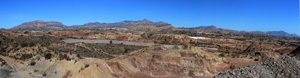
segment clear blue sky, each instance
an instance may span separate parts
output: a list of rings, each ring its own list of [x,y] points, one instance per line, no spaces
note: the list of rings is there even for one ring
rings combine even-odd
[[[57,21],[61,22],[66,25],[78,25],[90,22],[104,22],[108,23],[115,22],[119,22],[125,20],[138,20],[147,19],[155,22],[159,21],[163,21],[171,24],[177,27],[193,27],[198,26],[213,25],[224,28],[238,30],[254,31],[258,30],[263,31],[278,30],[282,30],[300,35],[299,16],[299,0],[103,0],[99,1],[85,0],[0,0],[0,27],[6,28],[10,28],[19,24],[35,20],[52,21]]]

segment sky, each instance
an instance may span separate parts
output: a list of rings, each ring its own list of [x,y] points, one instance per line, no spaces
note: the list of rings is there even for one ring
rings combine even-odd
[[[171,24],[176,27],[190,27],[214,25],[217,27],[222,28],[237,30],[254,31],[274,31],[281,30],[285,31],[289,33],[294,33],[300,35],[299,14],[299,0],[0,0],[0,28],[10,28],[26,22],[37,20],[50,21],[57,21],[69,26],[72,25],[80,25],[91,22],[110,23],[124,21],[124,20],[133,21],[147,19],[154,22],[162,21]]]

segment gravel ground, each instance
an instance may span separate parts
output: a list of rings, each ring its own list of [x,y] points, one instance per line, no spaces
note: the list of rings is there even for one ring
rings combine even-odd
[[[280,59],[276,60],[270,59],[272,60],[267,60],[264,62],[253,65],[249,65],[248,67],[232,70],[220,73],[212,78],[300,78],[300,57],[294,57],[286,56]]]

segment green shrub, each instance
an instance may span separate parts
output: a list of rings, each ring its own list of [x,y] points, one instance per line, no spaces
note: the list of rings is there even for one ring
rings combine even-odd
[[[47,59],[51,59],[52,58],[52,54],[49,53],[44,56],[46,60]]]
[[[39,71],[35,69],[34,72],[38,72]]]
[[[167,41],[163,41],[159,44],[171,44]]]
[[[29,45],[29,47],[31,47],[36,46],[34,45],[36,44],[31,42]]]
[[[6,49],[5,48],[1,48],[0,52],[6,52]]]
[[[32,54],[22,54],[21,58],[19,59],[24,60],[34,57],[32,55]]]
[[[48,75],[44,72],[42,75],[43,76],[44,76]]]
[[[127,48],[126,47],[124,53],[129,53],[129,52]]]
[[[112,42],[114,41],[110,40],[110,44],[114,43]]]
[[[232,70],[236,67],[234,65],[230,65],[229,69],[230,68]]]
[[[25,43],[21,43],[21,47],[31,47],[35,46],[35,43],[31,42],[32,43],[23,42]]]
[[[27,47],[28,45],[28,43],[21,43],[22,48],[23,47]]]

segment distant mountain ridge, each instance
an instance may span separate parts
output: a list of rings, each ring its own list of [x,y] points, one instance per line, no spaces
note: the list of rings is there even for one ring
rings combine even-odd
[[[203,26],[193,27],[189,29],[197,29],[201,28],[202,29],[206,29],[213,30],[218,29],[216,26],[212,25],[208,26]]]
[[[190,29],[199,29],[212,30],[218,30],[231,31],[236,31],[238,30],[234,30],[222,28],[217,28],[216,26],[212,25],[208,26],[202,26],[187,28]]]
[[[46,22],[39,20],[34,21],[30,22],[26,22],[14,27],[11,28],[7,30],[11,30],[16,31],[19,30],[54,30],[71,29],[75,29],[83,27],[83,28],[94,29],[107,28],[124,27],[141,25],[148,26],[153,26],[161,28],[167,28],[165,27],[172,28],[176,28],[170,24],[163,22],[152,22],[146,19],[142,19],[144,20],[136,21],[124,21],[113,23],[106,23],[92,22],[81,25],[77,25],[67,26],[61,23],[62,22],[49,21],[51,22]],[[185,29],[201,29],[210,30],[227,31],[233,33],[247,33],[244,31],[240,31],[228,29],[218,28],[216,26],[212,25],[208,26],[202,26],[187,28]],[[248,33],[257,33],[266,34],[271,34],[276,36],[295,37],[300,38],[300,36],[295,34],[290,34],[284,31],[269,31],[265,32],[259,31],[253,31]],[[183,26],[182,28],[184,28]],[[2,30],[4,30],[3,28]]]
[[[101,23],[97,22],[89,23],[82,25],[74,25],[70,27],[73,28],[78,28],[83,27],[91,29],[105,28],[118,27],[126,27],[136,25],[152,25],[160,27],[161,26],[165,26],[170,25],[170,24],[163,22],[152,22],[146,19],[139,21],[124,21],[116,23]]]
[[[267,32],[259,31],[254,31],[252,32],[261,33],[265,33],[274,35],[279,36],[291,37],[295,37],[300,38],[300,36],[296,34],[291,34],[281,30],[279,31],[265,31]]]
[[[39,20],[30,22],[26,22],[22,24],[9,29],[10,30],[16,31],[17,30],[55,30],[70,29],[74,29],[83,27],[86,28],[91,29],[108,28],[121,27],[125,27],[137,25],[150,25],[160,27],[164,26],[168,26],[172,25],[164,22],[152,22],[146,19],[143,20],[137,21],[125,21],[114,23],[104,23],[94,22],[88,23],[81,25],[76,25],[68,26],[64,25],[60,22],[47,22],[41,21]]]
[[[252,32],[257,33],[267,34],[271,34],[277,36],[291,37],[295,37],[300,38],[300,36],[296,34],[291,34],[281,30],[279,31],[265,31],[267,32],[259,31],[251,31],[248,33]],[[199,28],[207,30],[222,30],[236,32],[243,32],[245,31],[240,31],[228,29],[218,28],[216,26],[212,25],[208,26],[202,26],[187,28],[190,29],[199,29]]]

